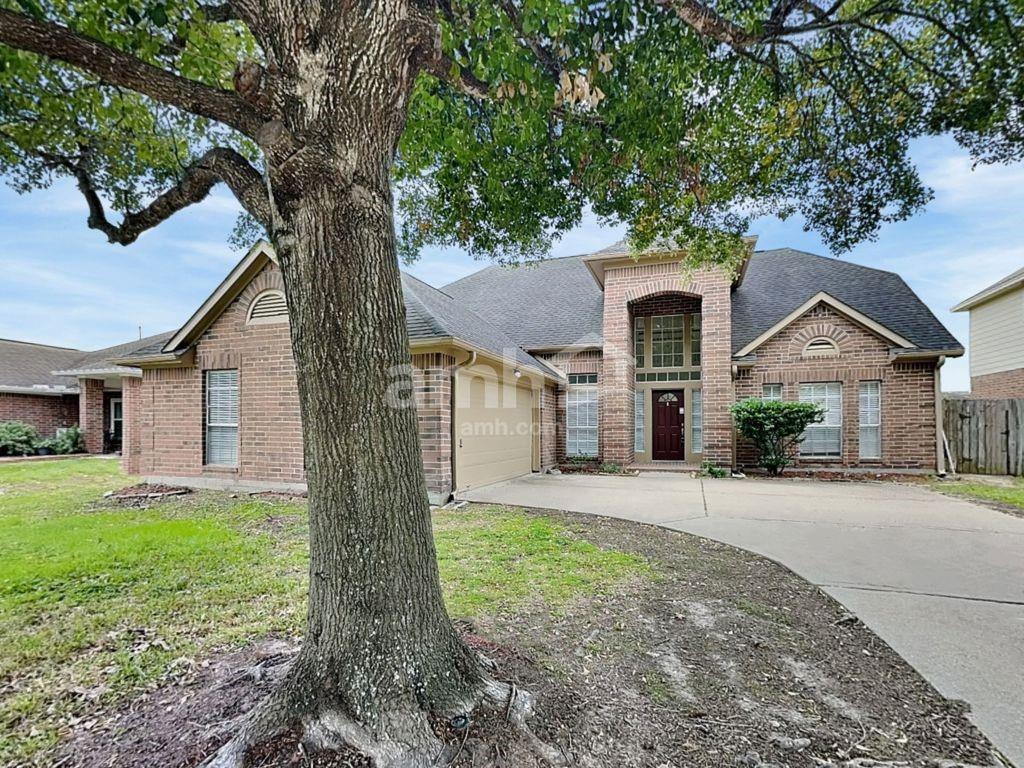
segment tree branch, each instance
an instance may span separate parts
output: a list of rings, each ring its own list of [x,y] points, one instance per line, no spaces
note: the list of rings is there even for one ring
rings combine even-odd
[[[200,116],[215,120],[255,138],[266,119],[235,92],[212,87],[151,65],[132,55],[58,24],[36,20],[23,14],[0,9],[0,43],[62,61],[87,71],[112,84],[138,92],[155,100]]]
[[[695,31],[704,36],[738,49],[758,44],[762,39],[750,33],[742,27],[721,16],[715,11],[697,0],[655,0],[656,4],[669,8],[685,23]]]
[[[83,160],[58,159],[50,157],[48,161],[63,167],[75,176],[77,184],[89,207],[88,226],[104,233],[110,243],[125,245],[132,243],[145,231],[158,225],[179,211],[203,200],[218,182],[225,182],[248,213],[264,223],[270,220],[270,208],[266,188],[262,176],[236,150],[218,147],[210,150],[185,170],[179,183],[156,198],[142,210],[126,214],[119,225],[109,221],[102,201]]]

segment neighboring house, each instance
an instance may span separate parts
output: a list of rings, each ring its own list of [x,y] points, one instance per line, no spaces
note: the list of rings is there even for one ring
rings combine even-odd
[[[753,458],[744,444],[737,447],[729,408],[738,398],[761,397],[812,401],[827,409],[825,422],[810,429],[797,461],[802,468],[932,471],[942,468],[939,372],[945,357],[962,355],[963,349],[898,275],[789,249],[752,252],[735,278],[715,268],[684,273],[678,251],[654,249],[636,256],[619,244],[591,255],[548,260],[517,268],[491,266],[438,290],[407,275],[402,277],[413,366],[410,387],[417,403],[424,466],[431,500],[443,501],[453,492],[541,470],[575,456],[664,468],[696,466],[705,460],[724,467],[749,465]],[[214,487],[301,488],[304,483],[301,425],[281,274],[269,245],[254,247],[186,324],[166,341],[115,360],[143,373],[123,380],[126,426],[125,456],[128,470],[156,481]]]
[[[123,424],[122,379],[141,376],[141,370],[115,365],[112,360],[154,344],[162,345],[171,335],[166,333],[92,352],[10,340],[0,340],[0,422],[14,420],[31,424],[43,437],[53,437],[59,429],[77,425],[82,428],[87,450],[91,453],[120,450]]]
[[[971,397],[987,399],[1024,398],[1024,267],[953,307],[954,312],[969,311],[970,327],[970,351]]]

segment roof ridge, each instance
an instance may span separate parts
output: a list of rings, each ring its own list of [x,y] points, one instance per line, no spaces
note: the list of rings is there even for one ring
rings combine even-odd
[[[882,274],[890,275],[902,279],[899,273],[894,271],[866,265],[862,264],[835,256],[828,256],[786,246],[780,248],[768,249],[763,249],[754,251],[755,255],[761,254],[778,253],[786,251],[801,255],[828,261],[832,263],[855,267]]]
[[[512,267],[516,268],[537,265],[555,261],[562,261],[572,259],[580,259],[597,252],[575,254],[559,256],[550,256],[545,258],[532,260],[513,264],[505,264],[498,262],[493,262],[462,277],[445,284],[444,288],[450,287],[495,268],[505,268]]]
[[[9,343],[50,349],[68,351],[81,352],[86,351],[76,348],[67,347],[56,345],[46,344],[21,340],[4,338],[0,338],[0,342],[4,342]]]

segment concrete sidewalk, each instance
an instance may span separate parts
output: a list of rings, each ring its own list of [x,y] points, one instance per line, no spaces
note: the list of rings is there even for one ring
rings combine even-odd
[[[972,719],[1011,761],[1024,768],[1024,520],[916,487],[883,483],[833,483],[798,480],[704,480],[676,474],[647,473],[637,477],[578,475],[532,475],[459,495],[467,500],[566,510],[603,515],[651,523],[728,543],[779,561],[824,590],[855,613],[946,696],[971,703]]]

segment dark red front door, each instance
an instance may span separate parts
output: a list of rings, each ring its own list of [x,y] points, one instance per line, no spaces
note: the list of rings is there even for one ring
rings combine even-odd
[[[658,460],[673,460],[680,461],[685,459],[683,442],[684,408],[683,391],[653,391],[654,404],[653,421],[654,430],[653,437],[653,459]]]

